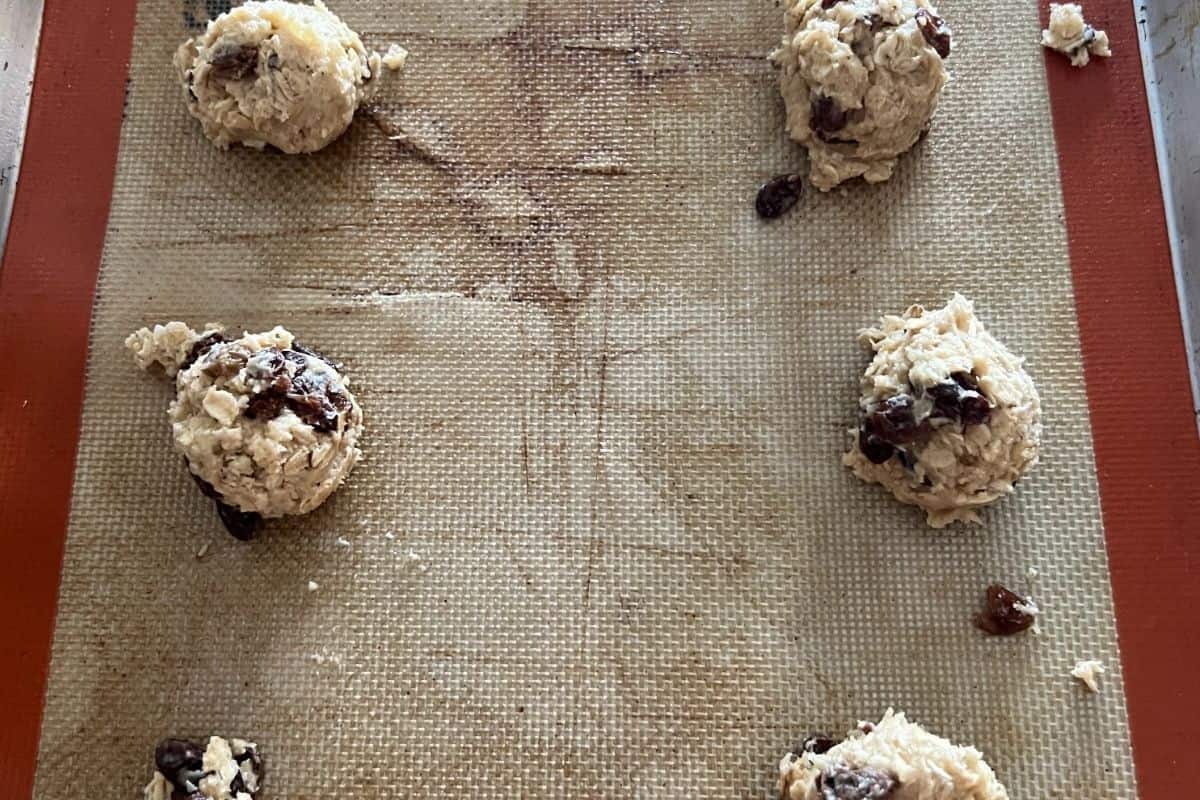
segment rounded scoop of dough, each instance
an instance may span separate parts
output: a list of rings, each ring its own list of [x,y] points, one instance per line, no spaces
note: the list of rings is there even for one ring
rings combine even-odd
[[[789,753],[780,763],[780,790],[784,800],[833,800],[837,798],[860,798],[864,800],[1008,800],[1008,794],[978,750],[972,747],[958,746],[907,720],[904,714],[889,709],[878,725],[863,724],[844,741],[824,752]]]
[[[909,150],[928,127],[947,77],[942,60],[950,54],[950,31],[928,0],[788,0],[785,14],[786,34],[772,58],[781,68],[781,90],[787,110],[786,126],[791,137],[808,148],[811,183],[823,192],[858,175],[873,183],[890,179],[899,155]]]
[[[860,424],[854,445],[843,460],[861,480],[885,486],[900,500],[924,508],[930,525],[940,528],[954,521],[979,522],[975,510],[1011,493],[1015,482],[1037,463],[1041,429],[1041,408],[1038,393],[1021,360],[987,332],[968,300],[956,294],[945,307],[931,312],[915,305],[900,316],[883,317],[879,326],[861,333],[875,354],[861,381]]]
[[[288,154],[318,151],[340,136],[350,124],[357,108],[373,91],[380,68],[380,55],[366,51],[360,37],[318,0],[312,6],[280,0],[250,1],[210,22],[205,33],[182,44],[174,57],[175,68],[187,94],[189,111],[201,122],[205,135],[221,148],[237,143],[258,148],[271,145]]]
[[[158,364],[175,377],[177,394],[169,409],[175,443],[201,487],[227,505],[268,518],[307,513],[318,507],[342,484],[361,455],[357,443],[362,431],[362,411],[337,366],[294,341],[293,335],[282,327],[228,341],[216,328],[198,334],[179,322],[135,332],[125,342],[140,365]]]

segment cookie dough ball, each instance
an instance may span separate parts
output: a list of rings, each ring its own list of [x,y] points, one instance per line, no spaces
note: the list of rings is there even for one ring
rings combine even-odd
[[[1104,31],[1095,29],[1084,20],[1082,6],[1073,3],[1061,4],[1052,3],[1050,7],[1049,27],[1042,32],[1042,43],[1044,47],[1055,50],[1067,56],[1074,67],[1082,67],[1088,64],[1092,55],[1103,57],[1111,56],[1108,37]]]
[[[366,51],[360,37],[318,0],[312,6],[280,0],[246,3],[210,21],[205,33],[182,44],[174,57],[175,68],[186,91],[189,110],[201,122],[205,135],[223,149],[236,142],[258,149],[270,144],[287,154],[318,151],[340,136],[350,124],[357,108],[374,90],[380,70],[380,55]]]
[[[789,753],[780,763],[781,795],[787,800],[1008,800],[1008,794],[978,750],[972,747],[957,746],[907,720],[904,714],[889,709],[878,725],[863,723],[842,742],[831,747],[829,740],[809,740],[799,753]],[[812,747],[814,741],[823,741],[823,746]]]
[[[860,422],[855,444],[843,460],[862,481],[884,485],[902,502],[923,508],[932,527],[943,527],[954,521],[979,522],[975,510],[1013,491],[1014,483],[1037,463],[1042,411],[1037,391],[1021,360],[988,333],[975,314],[972,303],[957,293],[943,309],[928,311],[915,305],[900,316],[885,316],[878,327],[862,331],[862,339],[876,354],[861,380]]]
[[[357,443],[362,431],[362,412],[337,364],[295,342],[293,335],[282,327],[229,340],[217,327],[198,333],[179,322],[138,330],[125,341],[140,366],[158,365],[175,376],[177,395],[169,410],[175,443],[204,492],[218,501],[223,520],[234,534],[247,539],[258,517],[269,518],[306,513],[318,507],[342,484],[361,455]]]
[[[227,739],[212,735],[205,746],[183,739],[164,739],[155,750],[155,775],[144,790],[144,800],[169,800],[182,797],[210,800],[253,800],[258,791],[263,772],[261,759],[254,743],[235,738]]]
[[[928,0],[788,0],[785,16],[786,30],[782,45],[771,57],[781,68],[781,90],[787,110],[786,126],[791,137],[808,148],[811,183],[824,192],[858,175],[873,183],[890,179],[899,156],[911,148],[928,127],[948,76],[942,60],[950,55],[950,31]]]

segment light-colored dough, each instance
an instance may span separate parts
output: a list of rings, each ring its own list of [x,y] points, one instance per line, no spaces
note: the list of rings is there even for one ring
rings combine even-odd
[[[781,69],[781,90],[787,110],[787,129],[791,137],[808,148],[811,183],[823,192],[858,175],[872,183],[890,179],[899,156],[911,148],[929,125],[948,77],[938,47],[948,56],[951,35],[929,0],[844,0],[828,6],[823,0],[787,0],[785,16],[786,32],[781,46],[771,56]]]
[[[380,55],[366,50],[359,36],[318,0],[312,6],[280,0],[250,1],[212,20],[203,35],[183,43],[173,59],[188,100],[188,109],[201,122],[205,135],[222,149],[236,143],[258,148],[269,144],[288,154],[318,151],[340,136],[350,124],[357,107],[375,91],[381,63]]]
[[[929,732],[890,709],[877,725],[862,724],[841,743],[824,753],[789,753],[780,764],[781,796],[787,800],[835,800],[842,797],[853,797],[865,800],[1007,800],[1008,794],[978,750],[968,746],[958,746]],[[859,786],[859,792],[838,794],[827,784],[832,780]]]
[[[259,334],[246,333],[236,340],[216,343],[187,368],[181,368],[194,346],[215,330],[199,333],[178,322],[138,330],[125,341],[138,364],[145,367],[156,364],[175,376],[177,395],[169,410],[176,447],[185,456],[192,474],[211,485],[225,504],[269,518],[311,512],[342,484],[361,455],[357,443],[362,431],[362,411],[348,388],[348,380],[322,358],[293,349],[294,335],[281,327]],[[278,407],[270,418],[251,407],[251,400],[273,386],[286,388],[289,398],[310,398],[330,415],[314,426],[311,413],[298,416],[292,399]]]
[[[1057,51],[1067,56],[1074,67],[1082,67],[1088,64],[1092,55],[1103,57],[1112,56],[1107,35],[1104,31],[1095,29],[1084,20],[1082,6],[1073,3],[1061,4],[1051,3],[1050,8],[1049,25],[1042,33],[1042,42],[1043,46]]]
[[[930,525],[940,528],[954,521],[979,522],[975,510],[1012,492],[1015,482],[1037,464],[1041,430],[1041,407],[1037,391],[1021,360],[990,335],[975,314],[972,303],[957,293],[944,308],[928,311],[915,305],[900,316],[885,316],[878,327],[862,331],[861,339],[875,354],[861,381],[860,411],[864,422],[893,399],[909,398],[918,429],[915,439],[898,447],[896,455],[879,464],[864,456],[859,435],[843,460],[862,481],[884,485],[901,501],[924,508]],[[954,386],[957,378],[973,384],[991,408],[987,421],[971,425],[941,414],[931,399],[940,387]]]

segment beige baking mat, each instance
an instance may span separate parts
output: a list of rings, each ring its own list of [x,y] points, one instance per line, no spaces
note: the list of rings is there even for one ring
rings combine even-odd
[[[134,797],[150,774],[153,745],[163,735],[235,734],[256,739],[268,761],[267,798],[519,797],[769,798],[780,754],[808,731],[840,731],[893,705],[952,738],[980,746],[1017,800],[1135,797],[1035,0],[945,2],[956,35],[951,82],[932,132],[886,185],[807,195],[785,220],[764,224],[751,210],[759,183],[804,161],[782,132],[782,107],[766,57],[781,30],[781,11],[772,0],[407,0],[340,0],[336,8],[377,49],[399,40],[413,51],[406,74],[383,91],[377,121],[364,116],[329,150],[308,158],[212,149],[186,112],[168,65],[187,28],[178,0],[140,6],[117,179],[94,321],[89,379],[36,789],[37,798]],[[136,326],[174,319],[258,329],[281,323],[348,366],[369,422],[364,461],[330,504],[248,545],[230,539],[170,448],[167,383],[137,372],[120,342]],[[853,479],[838,463],[865,357],[855,343],[856,328],[914,301],[942,303],[954,289],[974,297],[987,324],[1028,360],[1047,407],[1044,462],[1013,497],[987,514],[988,530],[932,532],[913,511]],[[968,622],[986,584],[997,579],[1023,589],[1028,567],[1039,567],[1044,634],[988,639]],[[1103,694],[1088,697],[1066,674],[1079,657],[1107,663]],[[399,125],[442,161],[434,165],[386,140]]]

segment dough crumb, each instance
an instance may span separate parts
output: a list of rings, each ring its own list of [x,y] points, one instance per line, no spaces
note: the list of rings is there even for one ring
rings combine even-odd
[[[349,548],[352,543],[343,537],[339,537],[334,541],[337,546]]]
[[[201,560],[208,554],[210,547],[210,543],[204,543],[196,553],[195,556],[197,560]]]
[[[1074,67],[1082,67],[1088,64],[1091,56],[1110,57],[1111,51],[1106,31],[1096,29],[1084,20],[1082,7],[1078,4],[1072,3],[1061,4],[1051,3],[1048,28],[1043,30],[1041,43],[1045,47],[1059,52],[1067,56]]]
[[[1095,660],[1079,660],[1070,672],[1072,677],[1082,682],[1091,693],[1098,693],[1100,689],[1098,680],[1100,675],[1105,673],[1106,669],[1102,662]]]
[[[394,533],[389,531],[384,534],[384,538],[390,541],[395,540],[396,537]]]
[[[408,50],[393,42],[382,57],[382,64],[389,69],[393,71],[398,71],[404,68],[409,55]]]
[[[315,581],[309,580],[307,584],[307,590],[310,592],[316,592],[319,588],[319,584]]]

